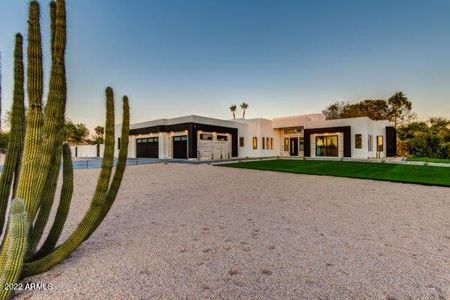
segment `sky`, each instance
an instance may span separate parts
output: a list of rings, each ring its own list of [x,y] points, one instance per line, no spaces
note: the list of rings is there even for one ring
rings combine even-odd
[[[450,1],[382,0],[375,1],[357,0],[288,1],[264,0],[79,0],[73,1],[67,0],[68,20],[68,42],[67,55],[68,99],[67,116],[74,121],[85,123],[91,128],[104,123],[104,88],[109,85],[114,88],[120,114],[120,97],[125,94],[130,98],[132,122],[136,122],[194,114],[220,118],[231,118],[230,105],[246,102],[250,105],[245,116],[266,118],[319,112],[334,101],[358,101],[364,99],[387,98],[397,91],[403,91],[413,103],[414,109],[420,119],[436,116],[450,117]],[[0,50],[2,54],[2,105],[5,112],[11,105],[14,34],[18,32],[26,33],[27,1],[0,0]],[[48,0],[42,2],[42,31],[44,36],[45,68],[47,75],[50,68]]]

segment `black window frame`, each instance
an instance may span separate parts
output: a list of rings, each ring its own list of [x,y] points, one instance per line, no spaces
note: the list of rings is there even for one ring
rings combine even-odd
[[[316,157],[339,157],[339,135],[317,135],[315,139],[316,145]],[[318,149],[317,145],[318,143],[318,139],[322,139],[320,138],[325,138],[326,143],[325,144],[325,155],[318,155]],[[330,155],[329,151],[328,150],[329,144],[328,140],[332,138],[336,138],[336,155]]]

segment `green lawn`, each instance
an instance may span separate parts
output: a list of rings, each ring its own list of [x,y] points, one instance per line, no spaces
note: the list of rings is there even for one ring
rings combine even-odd
[[[335,161],[297,160],[292,160],[285,159],[281,160],[267,160],[244,162],[220,165],[226,167],[230,167],[252,169],[274,171],[317,175],[321,175],[356,178],[380,180],[407,183],[414,183],[427,185],[450,186],[450,168],[442,167],[420,166],[382,163],[357,162]]]
[[[431,158],[423,157],[409,157],[408,156],[407,161],[427,162],[436,163],[450,163],[450,159]]]

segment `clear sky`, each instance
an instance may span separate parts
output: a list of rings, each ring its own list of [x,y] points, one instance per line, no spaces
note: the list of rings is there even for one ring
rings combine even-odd
[[[108,85],[114,86],[117,95],[128,94],[132,104],[132,122],[192,114],[230,119],[229,105],[249,102],[248,117],[273,117],[318,112],[334,101],[354,101],[370,98],[386,98],[398,90],[404,91],[414,105],[415,110],[421,119],[436,115],[450,117],[450,1],[380,0],[375,1],[361,0],[323,1],[229,0],[67,0],[69,36],[67,56],[68,88],[68,116],[75,121],[87,123],[91,128],[104,122],[103,90]],[[26,32],[27,1],[0,0],[0,48],[3,58],[2,74],[4,111],[11,105],[12,79],[12,57],[15,32]],[[40,1],[43,6],[43,34],[48,37],[48,1]],[[50,64],[48,54],[44,61],[48,72]],[[43,45],[48,53],[48,38]]]

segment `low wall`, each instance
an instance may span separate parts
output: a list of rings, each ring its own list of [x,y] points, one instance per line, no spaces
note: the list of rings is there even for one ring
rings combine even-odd
[[[76,145],[70,146],[72,155],[72,157],[85,158],[89,158],[102,157],[103,155],[104,147],[103,143],[99,145]]]

